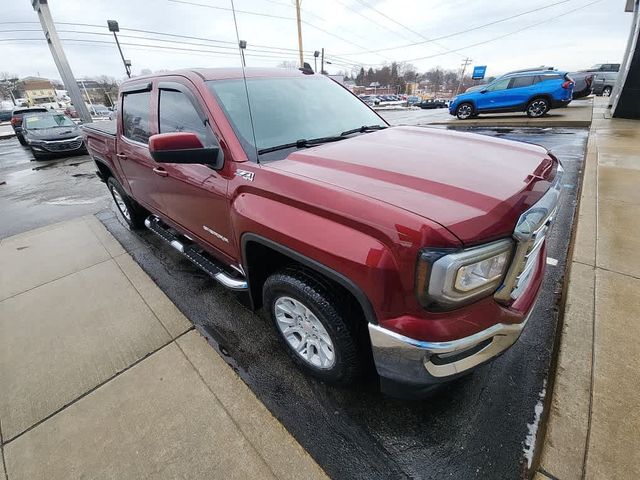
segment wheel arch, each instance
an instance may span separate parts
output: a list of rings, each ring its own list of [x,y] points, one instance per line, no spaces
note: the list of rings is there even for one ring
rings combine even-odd
[[[341,287],[349,293],[362,312],[363,316],[368,323],[377,324],[377,318],[368,297],[355,283],[345,276],[329,267],[290,248],[262,236],[249,232],[243,234],[241,238],[241,248],[242,262],[248,281],[252,307],[256,309],[262,307],[262,287],[266,279],[276,268],[291,264],[298,264],[320,275]],[[261,268],[258,267],[259,261],[269,257],[270,261]],[[265,252],[274,256],[265,257]]]

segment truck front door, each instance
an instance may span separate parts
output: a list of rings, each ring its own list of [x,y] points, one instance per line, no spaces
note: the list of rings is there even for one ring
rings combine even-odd
[[[227,197],[228,180],[221,171],[217,171],[207,165],[191,164],[162,164],[165,174],[159,182],[165,212],[172,221],[184,229],[202,245],[212,247],[211,252],[224,254],[222,259],[229,261],[237,257],[230,218]],[[158,133],[181,132],[191,132],[197,134],[204,146],[218,146],[218,141],[212,129],[209,113],[202,107],[204,101],[193,85],[187,80],[180,77],[171,78],[167,81],[164,77],[158,84],[156,105],[158,105]]]

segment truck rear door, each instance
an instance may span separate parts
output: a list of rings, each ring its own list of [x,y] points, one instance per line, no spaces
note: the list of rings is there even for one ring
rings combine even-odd
[[[151,157],[148,147],[148,138],[157,132],[155,114],[155,109],[152,103],[151,82],[142,84],[127,86],[123,92],[122,107],[118,124],[116,148],[116,156],[128,183],[135,200],[151,210],[162,211],[162,198],[158,191],[157,183],[158,177],[155,173],[159,167]]]

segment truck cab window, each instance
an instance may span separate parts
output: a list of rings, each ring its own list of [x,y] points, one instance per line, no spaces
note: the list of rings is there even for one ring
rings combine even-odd
[[[126,93],[123,99],[123,109],[122,113],[123,123],[123,135],[128,139],[146,144],[151,135],[149,118],[150,102],[150,92]]]
[[[171,90],[161,90],[159,104],[159,133],[180,132],[189,132],[197,134],[204,146],[211,146],[212,142],[212,135],[193,105],[186,95],[180,92]]]

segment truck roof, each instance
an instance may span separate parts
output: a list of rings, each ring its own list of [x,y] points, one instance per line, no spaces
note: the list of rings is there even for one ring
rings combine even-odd
[[[234,79],[243,78],[243,69],[239,67],[231,68],[204,68],[186,69],[163,72],[155,74],[131,78],[123,83],[123,85],[132,82],[137,82],[141,80],[158,78],[158,77],[175,75],[186,76],[196,75],[205,81],[212,80]],[[245,68],[244,73],[247,78],[266,77],[284,77],[301,76],[308,75],[296,69],[294,70],[279,68]]]

